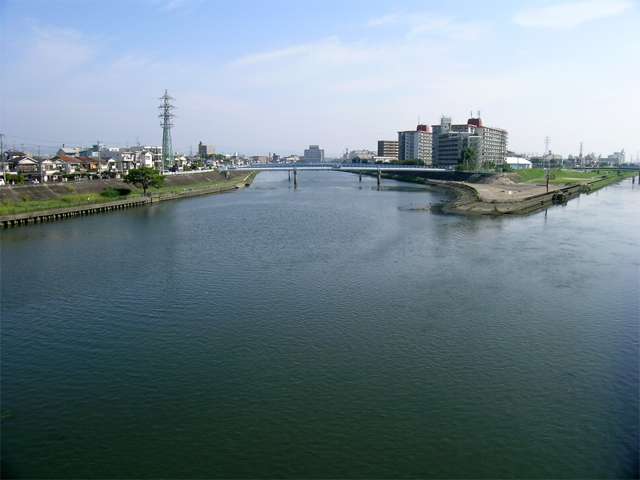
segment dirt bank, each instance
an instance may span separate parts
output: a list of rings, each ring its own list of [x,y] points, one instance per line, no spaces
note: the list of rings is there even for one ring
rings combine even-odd
[[[418,183],[423,183],[437,187],[447,189],[454,194],[454,200],[432,207],[433,210],[445,213],[471,215],[522,215],[532,213],[556,204],[562,204],[582,193],[588,193],[623,179],[629,175],[604,177],[579,184],[549,185],[548,191],[545,185],[517,182],[517,174],[503,174],[485,175],[477,177],[469,177],[463,181],[418,177],[414,175],[393,174],[388,176],[397,180]]]

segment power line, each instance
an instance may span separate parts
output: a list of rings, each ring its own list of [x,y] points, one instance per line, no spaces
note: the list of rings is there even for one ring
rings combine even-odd
[[[19,142],[30,145],[51,146],[58,147],[61,145],[87,145],[92,143],[89,141],[81,141],[63,140],[39,139],[31,137],[26,137],[8,134],[4,134],[5,137],[20,140],[27,141],[25,142]],[[115,141],[104,141],[103,144],[120,145],[124,145],[129,142]]]

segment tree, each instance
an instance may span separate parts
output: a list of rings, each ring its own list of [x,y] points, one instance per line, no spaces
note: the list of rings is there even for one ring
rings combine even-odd
[[[142,188],[145,196],[147,195],[147,191],[149,187],[158,188],[163,185],[165,178],[156,170],[150,167],[141,167],[141,168],[129,170],[124,179],[125,182],[135,185],[137,187]]]
[[[466,147],[463,152],[463,162],[465,169],[470,170],[475,170],[478,156],[476,148],[470,147]]]

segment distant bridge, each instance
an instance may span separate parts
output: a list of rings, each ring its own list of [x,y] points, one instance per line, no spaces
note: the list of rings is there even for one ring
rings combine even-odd
[[[307,170],[324,171],[328,170],[341,171],[368,172],[375,172],[379,170],[385,172],[413,171],[420,172],[444,172],[448,170],[444,169],[423,166],[388,164],[377,164],[355,163],[350,164],[340,163],[324,163],[266,163],[252,164],[240,166],[230,166],[220,169],[223,171],[227,170],[232,171],[268,171]]]
[[[623,166],[614,166],[592,167],[581,167],[577,166],[571,168],[574,170],[612,170],[635,171],[640,171],[640,165],[625,165]]]
[[[252,164],[244,166],[230,166],[220,169],[226,174],[231,171],[287,171],[290,182],[293,171],[293,177],[294,187],[297,187],[297,171],[342,171],[359,174],[359,181],[362,182],[362,172],[377,172],[377,186],[381,186],[383,172],[446,172],[446,169],[409,165],[385,164],[368,164],[358,163],[352,164],[334,163],[262,163],[260,164]]]

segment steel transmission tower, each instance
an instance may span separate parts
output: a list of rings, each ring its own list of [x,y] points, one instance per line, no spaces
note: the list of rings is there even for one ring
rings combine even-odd
[[[171,135],[171,129],[173,126],[172,119],[175,117],[172,111],[175,107],[170,102],[175,99],[168,95],[167,89],[164,94],[160,99],[162,102],[159,108],[161,112],[159,116],[163,130],[162,153],[162,163],[161,170],[162,172],[174,166],[174,158]]]

